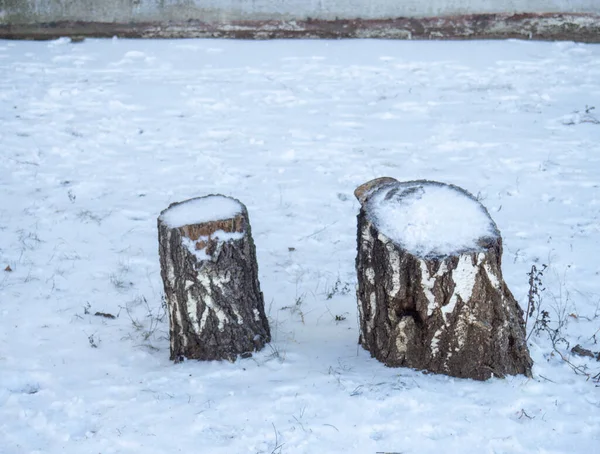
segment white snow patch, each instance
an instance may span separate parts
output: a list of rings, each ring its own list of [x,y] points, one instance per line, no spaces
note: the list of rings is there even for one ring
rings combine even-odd
[[[231,198],[219,195],[212,195],[212,196],[196,198],[176,205],[164,211],[160,217],[161,221],[171,228],[178,228],[183,226],[203,223],[213,221],[224,220],[233,218],[244,210],[242,206],[238,201]]]
[[[459,317],[459,319],[456,325],[456,332],[457,344],[454,350],[458,353],[462,348],[466,341],[468,327],[471,323],[472,319],[472,315],[468,312],[462,312]],[[450,355],[446,358],[449,359]]]
[[[131,59],[138,58],[145,58],[146,56],[146,54],[142,52],[138,51],[129,51],[125,53],[124,58],[133,58]]]
[[[458,261],[457,268],[452,271],[452,278],[455,284],[454,291],[447,305],[440,307],[445,320],[446,320],[446,315],[453,312],[459,296],[463,301],[467,301],[470,299],[478,270],[478,264],[481,259],[483,259],[483,255],[481,252],[478,256],[475,264],[472,263],[471,255],[462,255]]]
[[[440,337],[444,329],[444,327],[442,327],[436,331],[432,339],[431,343],[431,347],[432,355],[436,356],[439,350],[438,344],[439,344]]]
[[[239,240],[243,238],[246,232],[226,232],[222,230],[218,230],[209,236],[213,239],[217,239],[221,242],[225,242]]]
[[[221,332],[224,328],[224,326],[229,320],[224,312],[219,308],[215,309],[214,308],[214,312],[217,317],[218,321],[218,328]]]
[[[186,302],[186,307],[188,316],[191,324],[195,331],[198,333],[200,332],[200,327],[198,321],[197,312],[198,306],[198,302],[192,293],[188,291],[186,294],[187,297]]]
[[[207,319],[210,312],[208,305],[206,305],[203,311],[199,325],[199,329],[198,332],[202,332],[203,331],[206,324]]]
[[[483,265],[489,280],[491,284],[497,289],[500,289],[500,282],[497,276],[496,276],[488,263],[487,263]]]
[[[401,287],[400,282],[400,256],[398,251],[390,241],[386,239],[388,241],[386,244],[386,249],[388,250],[389,262],[390,267],[392,271],[391,275],[391,285],[390,296],[395,297],[399,292]]]
[[[169,306],[171,309],[172,314],[172,318],[177,322],[176,324],[179,328],[180,333],[179,334],[179,338],[181,338],[184,347],[188,345],[188,340],[187,336],[183,332],[183,318],[181,313],[178,309],[178,305],[173,301],[169,301]],[[174,337],[171,341],[172,345],[175,340]]]
[[[221,243],[243,239],[245,232],[226,232],[222,230],[218,230],[209,236],[201,236],[196,240],[192,240],[186,237],[182,237],[182,243],[186,249],[195,256],[198,261],[204,261],[212,259],[212,255],[208,254],[206,247],[197,250],[197,244],[201,241],[217,240],[219,244]]]
[[[206,290],[206,294],[203,299],[203,303],[215,314],[219,322],[218,326],[219,330],[223,330],[225,323],[230,322],[225,312],[217,305],[215,303],[212,297],[212,284],[222,289],[224,284],[228,283],[230,280],[230,276],[225,276],[217,275],[212,278],[201,273],[198,273],[198,279],[200,283]],[[190,313],[191,308],[188,305],[188,315],[192,316]],[[195,308],[193,312],[195,315]],[[204,319],[204,312],[202,317]]]
[[[241,315],[236,307],[234,307],[232,308],[237,320],[237,324],[240,325],[241,325],[244,323],[243,319]]]
[[[433,290],[436,280],[441,277],[445,274],[447,270],[447,266],[445,262],[442,262],[437,272],[432,275],[430,274],[425,261],[421,260],[419,261],[421,272],[421,279],[423,291],[428,301],[428,317],[432,314],[437,306],[435,302],[435,298],[433,294]]]
[[[371,315],[368,325],[368,330],[371,331],[373,330],[375,326],[375,321],[377,308],[376,297],[376,293],[371,291],[369,299],[369,303]]]
[[[181,241],[184,247],[192,254],[196,257],[197,261],[203,261],[210,260],[211,256],[206,253],[206,248],[198,249],[196,248],[197,242],[186,237],[182,237]]]
[[[424,182],[410,182],[393,184],[380,188],[367,201],[367,215],[381,233],[413,254],[422,257],[433,255],[450,255],[459,251],[478,250],[477,239],[495,234],[495,226],[479,202],[472,199],[461,192],[447,185]]]
[[[171,260],[166,260],[167,266],[166,272],[168,280],[173,287],[175,284],[175,277],[174,266]],[[171,236],[172,231],[168,231],[166,235],[167,239],[166,237],[167,244],[170,244]]]

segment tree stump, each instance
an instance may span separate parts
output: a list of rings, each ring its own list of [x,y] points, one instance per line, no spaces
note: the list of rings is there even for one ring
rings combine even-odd
[[[170,205],[158,218],[159,250],[162,276],[170,321],[170,358],[177,361],[184,359],[218,360],[225,359],[234,361],[238,355],[244,356],[261,349],[270,339],[270,331],[264,308],[264,302],[258,279],[258,268],[248,215],[246,207],[238,200],[220,195],[209,195]]]
[[[486,209],[468,192],[455,186],[426,180],[402,182],[387,177],[371,181],[357,188],[355,194],[362,204],[358,219],[357,292],[360,326],[359,343],[377,359],[389,366],[405,366],[453,376],[480,380],[518,374],[531,375],[532,361],[526,344],[523,312],[503,280],[501,269],[502,241],[500,233]]]

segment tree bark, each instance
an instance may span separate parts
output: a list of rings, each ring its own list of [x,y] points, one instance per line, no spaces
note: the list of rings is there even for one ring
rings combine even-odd
[[[526,345],[523,312],[503,280],[501,269],[502,241],[499,232],[491,219],[496,234],[479,239],[477,250],[459,251],[443,256],[424,257],[409,251],[380,232],[368,212],[368,200],[378,191],[400,183],[388,177],[371,181],[357,188],[355,194],[362,205],[358,219],[358,253],[356,261],[358,280],[357,296],[360,321],[360,343],[374,357],[389,366],[405,366],[453,376],[480,380],[518,374],[531,375],[532,362]],[[478,203],[470,194],[460,188],[449,186]],[[434,182],[417,181],[415,185],[442,185]]]
[[[170,205],[158,218],[159,251],[162,276],[170,321],[170,360],[179,361],[183,359],[218,360],[226,359],[233,361],[240,355],[251,355],[251,351],[257,351],[270,341],[270,330],[264,308],[264,302],[258,279],[258,268],[248,215],[246,207],[237,200],[218,195],[210,195]],[[181,210],[183,205],[207,201],[213,202],[225,199],[239,203],[239,212],[227,219],[217,219],[200,223],[174,226],[165,221],[168,211],[176,207]]]

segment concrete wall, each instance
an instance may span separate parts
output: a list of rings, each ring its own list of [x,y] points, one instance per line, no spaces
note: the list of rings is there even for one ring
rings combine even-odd
[[[433,38],[536,37],[543,39],[565,38],[592,41],[600,41],[600,0],[0,0],[0,38],[51,38],[67,34],[79,34],[93,36],[187,37],[202,36],[217,36],[251,38],[296,37],[354,37]]]
[[[66,21],[101,22],[115,23],[199,20],[205,22],[260,21],[275,20],[305,20],[309,18],[320,20],[353,19],[359,18],[369,20],[402,17],[437,17],[493,13],[600,13],[600,0],[0,0],[0,23],[10,24],[44,23]]]

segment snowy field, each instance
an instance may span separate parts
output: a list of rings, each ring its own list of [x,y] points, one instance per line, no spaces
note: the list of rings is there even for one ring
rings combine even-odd
[[[600,447],[600,389],[593,378],[600,370],[600,362],[569,354],[575,344],[600,352],[600,45],[523,42],[274,41],[270,42],[91,40],[76,45],[60,39],[53,42],[0,42],[0,453],[268,453],[595,453]],[[381,175],[406,180],[426,178],[459,185],[478,196],[499,226],[504,239],[503,269],[507,283],[523,307],[527,307],[528,273],[533,264],[549,266],[543,277],[542,307],[561,328],[556,353],[546,332],[529,339],[535,375],[477,382],[384,367],[358,346],[355,292],[356,218],[359,206],[352,193],[356,186]],[[170,362],[159,269],[156,218],[171,202],[216,192],[238,198],[248,206],[258,257],[259,275],[274,339],[261,353],[235,363]],[[557,352],[588,375],[576,374]]]

